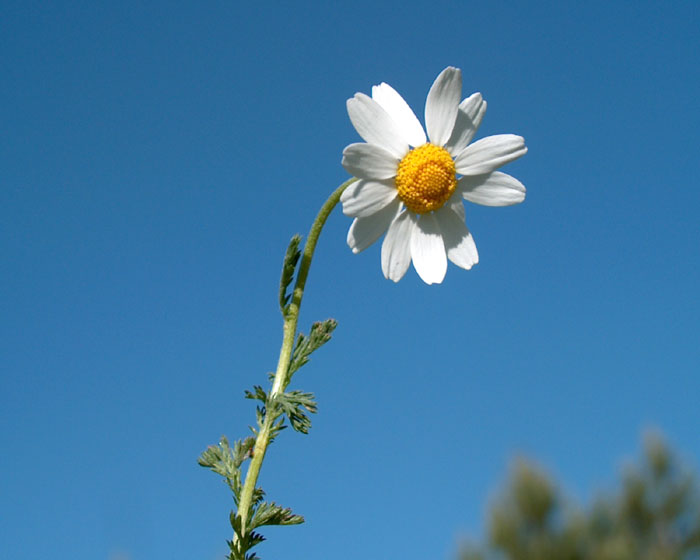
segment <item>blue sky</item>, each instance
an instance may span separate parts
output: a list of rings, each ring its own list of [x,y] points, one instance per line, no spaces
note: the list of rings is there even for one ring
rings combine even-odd
[[[574,3],[356,2],[333,8],[325,3],[7,2],[0,19],[0,170],[0,315],[0,444],[0,547],[8,558],[94,560],[212,559],[224,556],[231,500],[219,478],[196,465],[197,455],[221,435],[244,437],[255,409],[241,394],[275,368],[282,329],[276,301],[281,257],[291,234],[306,232],[319,206],[347,174],[339,163],[343,147],[359,139],[345,113],[345,99],[386,80],[421,114],[432,79],[448,64],[463,69],[464,95],[480,90],[490,105],[479,134],[516,133],[525,137],[530,153],[505,168],[529,188],[525,204],[510,208],[466,207],[482,262],[468,273],[451,265],[443,285],[426,287],[411,269],[398,285],[382,278],[378,245],[354,256],[344,244],[350,221],[337,208],[322,235],[307,287],[300,327],[331,316],[340,322],[334,338],[295,379],[295,388],[316,392],[320,405],[310,436],[284,432],[271,448],[260,479],[270,497],[307,516],[304,526],[269,530],[262,558],[450,558],[460,537],[480,534],[487,505],[514,455],[536,456],[582,500],[613,484],[623,458],[635,456],[642,429],[657,425],[692,465],[699,465],[700,221],[698,18],[695,3],[611,2]]]

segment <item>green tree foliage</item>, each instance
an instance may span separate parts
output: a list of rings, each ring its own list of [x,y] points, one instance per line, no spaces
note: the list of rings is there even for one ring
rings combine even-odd
[[[700,560],[700,499],[697,475],[684,469],[675,455],[659,435],[650,435],[645,438],[644,453],[640,463],[627,469],[622,476],[619,490],[599,497],[587,508],[576,505],[565,499],[557,485],[541,469],[526,461],[516,462],[505,489],[492,507],[488,524],[488,542],[480,546],[466,547],[459,560]]]

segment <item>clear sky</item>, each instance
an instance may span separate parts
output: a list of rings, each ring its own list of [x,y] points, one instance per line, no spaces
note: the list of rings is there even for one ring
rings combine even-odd
[[[298,375],[293,387],[317,393],[320,407],[309,436],[285,431],[270,449],[260,480],[270,497],[308,518],[304,526],[269,530],[259,553],[265,559],[450,558],[461,535],[479,535],[489,499],[518,452],[538,458],[582,500],[614,481],[623,457],[635,456],[642,429],[657,425],[696,467],[700,462],[700,242],[700,73],[700,26],[696,2],[357,2],[340,4],[303,2],[24,2],[4,1],[0,21],[0,445],[0,548],[6,558],[93,560],[212,560],[225,555],[231,499],[218,477],[196,465],[198,453],[225,433],[232,439],[246,435],[255,407],[241,395],[275,368],[282,333],[276,293],[282,256],[291,234],[306,232],[320,204],[348,176],[339,163],[344,146],[360,140],[346,116],[345,99],[386,80],[422,115],[426,94],[436,75],[448,64],[463,69],[464,96],[480,90],[490,105],[478,136],[512,132],[525,137],[530,153],[504,168],[529,188],[525,203],[511,208],[466,207],[482,262],[468,273],[451,265],[443,285],[427,287],[411,269],[398,285],[382,278],[378,244],[354,256],[344,242],[351,220],[337,210],[331,215],[312,267],[299,327],[332,316],[340,322],[334,338]]]

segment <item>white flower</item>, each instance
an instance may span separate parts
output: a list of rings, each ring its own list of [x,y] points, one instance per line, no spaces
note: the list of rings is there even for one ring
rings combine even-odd
[[[439,74],[428,93],[425,110],[426,133],[406,101],[386,82],[372,88],[372,97],[359,93],[347,101],[348,114],[354,127],[366,143],[355,143],[344,148],[342,164],[347,171],[358,178],[342,194],[343,213],[354,218],[346,240],[355,254],[364,250],[386,232],[381,251],[381,264],[385,277],[396,282],[403,277],[411,261],[422,280],[428,284],[443,282],[448,260],[467,270],[478,262],[478,254],[472,237],[465,224],[465,213],[462,199],[488,206],[505,206],[523,202],[526,189],[516,178],[494,170],[525,154],[527,150],[522,137],[509,134],[490,136],[469,145],[485,115],[486,103],[479,92],[461,101],[461,70],[449,66]]]

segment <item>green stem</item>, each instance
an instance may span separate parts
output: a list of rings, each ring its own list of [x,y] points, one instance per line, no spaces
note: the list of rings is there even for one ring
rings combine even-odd
[[[285,389],[289,381],[287,376],[295,339],[299,312],[310,267],[318,239],[328,217],[333,209],[338,204],[342,192],[357,178],[351,178],[336,189],[320,209],[310,229],[304,248],[289,308],[284,321],[283,332],[283,340],[272,389],[268,398],[273,398]],[[242,534],[246,535],[246,529],[254,492],[259,474],[270,439],[270,431],[276,417],[269,411],[257,436],[250,465],[248,469],[239,504],[238,513],[241,519]]]

